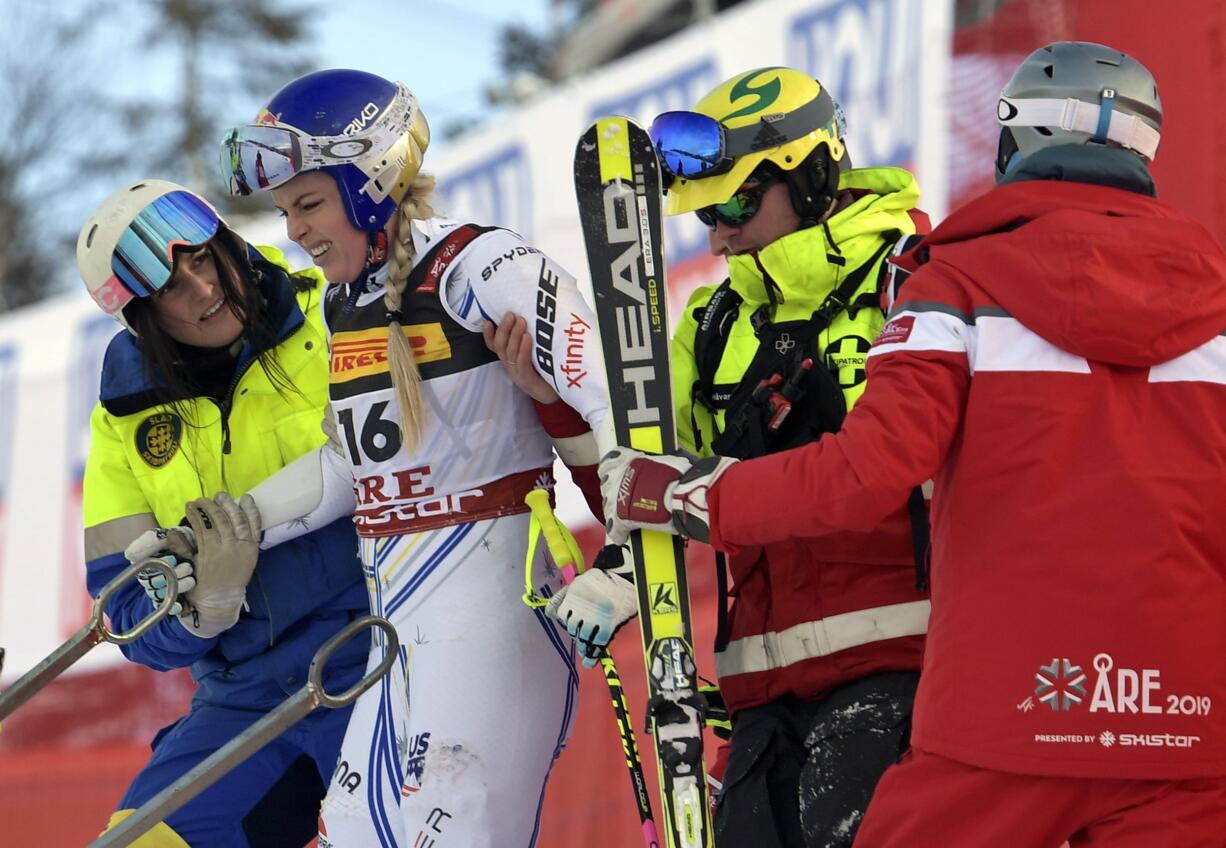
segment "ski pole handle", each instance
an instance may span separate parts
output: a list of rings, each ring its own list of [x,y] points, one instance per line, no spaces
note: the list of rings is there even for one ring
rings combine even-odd
[[[129,644],[142,636],[168,615],[176,600],[178,592],[177,578],[173,568],[158,557],[131,564],[105,586],[94,601],[90,618],[81,629],[0,695],[0,721],[7,717],[76,662],[98,644],[105,641],[118,645]],[[167,580],[167,594],[148,615],[125,633],[115,633],[105,619],[104,613],[107,604],[116,591],[146,568],[157,569]]]
[[[570,583],[577,574],[584,570],[583,555],[571,532],[557,520],[549,501],[549,491],[543,488],[535,488],[525,496],[525,501],[538,522],[550,553],[555,562],[562,570],[565,582]]]
[[[383,617],[367,616],[352,622],[321,646],[311,663],[307,683],[297,692],[160,792],[114,827],[105,832],[87,848],[117,848],[131,844],[141,835],[190,801],[235,767],[319,706],[334,709],[348,706],[389,671],[399,654],[399,642],[394,626]],[[382,630],[387,641],[382,661],[349,689],[338,695],[332,695],[323,688],[322,671],[328,660],[345,643],[370,626]]]

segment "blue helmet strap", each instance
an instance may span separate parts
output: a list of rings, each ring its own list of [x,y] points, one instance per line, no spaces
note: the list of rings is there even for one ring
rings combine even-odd
[[[1092,141],[1099,144],[1107,144],[1108,136],[1112,112],[1116,98],[1116,91],[1112,88],[1103,88],[1101,94],[1100,107],[1097,125]]]

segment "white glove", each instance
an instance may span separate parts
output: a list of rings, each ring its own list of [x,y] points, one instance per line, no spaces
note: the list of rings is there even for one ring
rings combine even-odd
[[[137,581],[155,607],[160,606],[168,594],[168,582],[164,573],[156,569],[150,568],[137,573]],[[179,592],[183,593],[195,585],[193,574],[193,565],[190,561],[177,559],[175,556],[167,554],[159,558],[172,567],[176,577]],[[183,604],[177,598],[169,610],[169,615],[178,616],[183,612]]]
[[[126,548],[124,553],[127,560],[133,564],[156,557],[171,565],[177,578],[178,596],[181,597],[195,586],[191,559],[195,552],[194,533],[188,528],[159,528],[144,532]],[[151,568],[140,571],[136,580],[155,606],[159,606],[167,595],[167,579],[161,571]],[[177,616],[184,610],[181,601],[176,600],[168,613]]]
[[[633,572],[627,558],[627,549],[617,545],[608,545],[598,553],[594,567],[582,573],[550,599],[546,609],[546,615],[560,622],[577,642],[585,667],[593,667],[601,657],[616,631],[637,612],[637,595],[633,581]]]
[[[608,539],[617,544],[623,544],[633,530],[649,529],[706,542],[710,541],[708,493],[718,480],[737,460],[724,457],[695,458],[687,455],[650,455],[619,446],[602,457],[599,473]]]
[[[259,511],[250,495],[244,495],[237,504],[228,493],[219,492],[213,500],[201,498],[189,503],[186,508],[187,519],[193,531],[197,550],[194,556],[194,587],[185,593],[190,609],[179,617],[188,631],[201,638],[212,638],[234,625],[245,602],[245,591],[258,559],[261,522]]]

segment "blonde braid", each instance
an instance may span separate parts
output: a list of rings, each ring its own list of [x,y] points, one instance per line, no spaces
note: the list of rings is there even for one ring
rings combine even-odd
[[[388,279],[385,288],[385,304],[389,313],[399,316],[407,279],[412,269],[415,252],[412,237],[411,221],[430,219],[434,214],[429,198],[435,187],[434,177],[419,174],[400,203],[391,233],[391,254]],[[401,316],[389,318],[388,345],[389,370],[401,417],[404,448],[411,455],[417,450],[424,428],[425,414],[420,375],[412,348],[402,327]]]

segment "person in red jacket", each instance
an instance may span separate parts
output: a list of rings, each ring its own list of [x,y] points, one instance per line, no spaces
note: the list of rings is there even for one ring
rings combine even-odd
[[[954,213],[899,263],[912,274],[895,292],[891,317],[869,353],[869,389],[837,432],[801,448],[748,461],[720,464],[615,451],[601,463],[602,487],[615,538],[643,526],[705,539],[726,552],[798,538],[820,550],[824,538],[850,529],[869,530],[899,505],[916,483],[933,477],[931,570],[932,611],[909,753],[880,783],[857,838],[856,846],[1075,846],[1219,848],[1226,844],[1226,514],[1222,494],[1226,453],[1226,252],[1196,220],[1157,200],[1149,168],[1158,144],[1162,112],[1154,79],[1136,59],[1101,45],[1062,41],[1028,56],[1000,95],[999,187]]]

